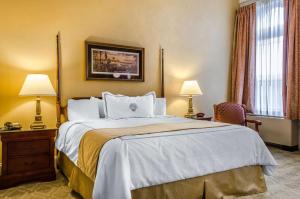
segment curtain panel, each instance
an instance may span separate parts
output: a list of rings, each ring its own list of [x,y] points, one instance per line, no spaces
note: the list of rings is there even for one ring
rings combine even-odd
[[[236,17],[234,42],[233,49],[232,67],[231,94],[231,101],[237,103],[246,105],[248,111],[252,111],[254,108],[254,92],[255,84],[254,86],[255,70],[255,53],[256,17],[256,4],[250,4],[252,5],[245,6],[238,9]]]
[[[283,81],[283,60],[284,20],[284,0],[264,0],[256,2],[256,65],[255,88],[255,100],[254,107],[255,105],[254,113],[261,115],[276,116],[283,117]]]
[[[285,38],[284,43],[285,41],[284,47],[285,51],[284,60],[284,70],[286,82],[286,85],[284,85],[284,105],[285,115],[288,119],[295,120],[300,120],[300,0],[285,0]]]

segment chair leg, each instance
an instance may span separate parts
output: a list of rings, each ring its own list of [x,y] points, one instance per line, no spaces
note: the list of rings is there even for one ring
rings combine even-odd
[[[255,129],[258,133],[259,131],[259,126],[256,122],[255,127]]]

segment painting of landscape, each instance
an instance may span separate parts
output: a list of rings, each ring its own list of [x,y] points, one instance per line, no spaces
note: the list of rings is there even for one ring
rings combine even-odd
[[[138,76],[139,74],[139,55],[138,53],[134,53],[117,51],[113,51],[98,49],[92,49],[92,73],[95,74],[111,74],[115,76],[123,75]]]
[[[144,81],[144,48],[139,47],[127,46],[112,44],[101,43],[93,42],[86,41],[86,80],[107,80],[136,81]]]

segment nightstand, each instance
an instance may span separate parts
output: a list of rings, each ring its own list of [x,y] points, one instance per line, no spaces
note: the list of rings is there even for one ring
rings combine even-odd
[[[3,189],[17,185],[21,183],[33,181],[50,181],[56,179],[56,174],[54,164],[54,138],[56,134],[57,129],[53,128],[54,129],[31,130],[9,131],[0,131],[0,136],[2,144],[2,170],[0,178],[0,189]]]
[[[212,119],[212,117],[196,117],[191,119],[200,120],[211,121]]]

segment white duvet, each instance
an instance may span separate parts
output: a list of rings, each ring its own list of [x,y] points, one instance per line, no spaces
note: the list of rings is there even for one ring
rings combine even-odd
[[[251,165],[262,165],[265,174],[271,175],[277,164],[262,140],[256,132],[246,127],[234,125],[226,126],[213,128],[184,130],[174,133],[173,132],[142,135],[126,136],[112,140],[106,143],[102,149],[100,154],[95,182],[93,192],[93,199],[131,199],[131,190],[195,177]],[[130,127],[158,123],[175,123],[186,122],[187,119],[175,117],[165,116],[164,117],[146,118],[135,118],[114,120],[106,119],[67,122],[62,125],[59,130],[59,135],[56,141],[56,148],[66,154],[75,164],[77,163],[79,143],[83,135],[90,130],[102,128],[113,128]]]

